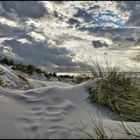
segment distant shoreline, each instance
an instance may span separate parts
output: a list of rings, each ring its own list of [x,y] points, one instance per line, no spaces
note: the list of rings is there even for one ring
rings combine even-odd
[[[86,75],[90,76],[92,73],[89,71],[80,71],[76,72],[57,72],[55,73],[59,76],[60,75],[73,75],[77,76],[80,75]],[[140,77],[140,72],[117,72],[121,74],[122,73],[123,74],[124,73],[126,75],[133,77]]]

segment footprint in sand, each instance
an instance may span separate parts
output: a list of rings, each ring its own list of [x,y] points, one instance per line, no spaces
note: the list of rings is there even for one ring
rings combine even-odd
[[[52,98],[51,99],[53,104],[62,104],[64,101],[65,100],[59,97],[54,97]]]
[[[58,126],[55,126],[56,124],[64,120],[66,116],[70,114],[71,112],[75,110],[75,106],[71,101],[58,97],[50,97],[46,98],[46,100],[47,104],[43,104],[45,103],[43,102],[37,106],[37,104],[33,104],[36,106],[31,107],[30,111],[28,113],[25,117],[18,118],[18,121],[22,127],[24,132],[26,132],[30,135],[35,135],[33,136],[39,135],[39,130],[42,129],[44,128],[42,127],[47,127],[47,122],[53,126],[49,130],[58,133],[59,129],[63,131],[62,134],[65,130],[66,132],[66,128]],[[30,100],[34,101],[32,100],[37,101],[37,99],[32,99]],[[30,118],[35,118],[31,120]]]
[[[43,105],[45,104],[43,104],[41,108],[41,106],[39,107],[35,107],[31,109],[30,115],[33,115],[35,119],[36,118],[37,118],[41,120],[41,119],[43,120],[45,119],[47,121],[52,121],[52,122],[54,121],[55,122],[63,120],[66,116],[67,115],[73,111],[75,110],[75,106],[71,101],[58,97],[48,97],[47,100],[48,104]]]
[[[61,114],[61,117],[65,117],[64,116],[69,114],[70,113],[75,110],[75,106],[71,101],[58,97],[52,97],[50,101],[51,105],[47,106],[46,109],[46,116],[49,117],[59,117]]]
[[[18,118],[17,121],[18,122],[25,124],[32,124],[34,122],[32,120],[26,117],[20,117],[22,118]]]
[[[40,107],[34,107],[30,110],[35,111],[39,111],[43,109]]]
[[[69,137],[69,134],[70,136],[72,131],[68,128],[64,126],[58,125],[53,125],[55,126],[51,126],[47,131],[48,136],[49,134],[49,138],[54,139],[58,138],[59,137],[64,138],[64,139]]]
[[[39,135],[39,130],[41,127],[41,126],[40,122],[36,121],[37,120],[32,120],[27,116],[23,117],[21,117],[16,120],[18,126],[19,125],[20,125],[23,133],[24,133],[29,137],[38,137]]]

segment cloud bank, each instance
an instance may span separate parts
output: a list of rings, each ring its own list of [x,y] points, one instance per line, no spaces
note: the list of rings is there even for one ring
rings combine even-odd
[[[140,2],[136,1],[131,1],[127,2],[123,1],[118,2],[116,1],[70,1],[69,2],[63,1],[17,1],[1,1],[0,4],[0,52],[1,56],[5,55],[23,63],[31,63],[36,65],[45,67],[51,70],[64,69],[71,69],[76,70],[79,66],[82,70],[88,65],[89,59],[95,60],[98,54],[100,61],[104,58],[104,54],[108,54],[110,56],[114,63],[118,61],[123,61],[126,65],[127,70],[134,70],[134,65],[137,70],[139,70],[140,63],[139,59],[140,49],[140,21],[139,17],[140,13]]]

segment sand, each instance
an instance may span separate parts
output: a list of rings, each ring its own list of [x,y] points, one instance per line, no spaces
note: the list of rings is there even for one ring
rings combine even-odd
[[[34,88],[29,90],[9,89],[0,88],[0,138],[5,138],[3,139],[9,138],[16,139],[21,138],[28,139],[26,138],[33,139],[40,139],[38,138],[46,139],[44,138],[51,139],[59,138],[61,139],[86,138],[86,135],[79,130],[79,128],[86,132],[93,133],[90,126],[91,124],[89,112],[94,118],[98,123],[99,117],[103,124],[106,132],[109,138],[132,138],[125,134],[121,134],[122,130],[119,129],[120,132],[111,132],[110,130],[118,129],[119,127],[118,123],[120,123],[118,117],[112,112],[104,108],[90,102],[87,98],[88,96],[88,92],[86,88],[91,82],[91,81],[84,82],[84,83],[76,85],[69,85],[71,84],[55,81],[37,81],[29,79],[34,84]],[[140,122],[126,122],[129,127],[135,126],[136,128],[140,128]],[[83,127],[82,122],[87,125],[87,127]]]

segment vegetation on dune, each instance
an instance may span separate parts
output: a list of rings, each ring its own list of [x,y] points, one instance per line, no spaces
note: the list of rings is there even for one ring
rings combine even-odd
[[[4,59],[3,57],[0,61],[0,64],[11,66],[12,66],[12,69],[15,70],[19,70],[20,71],[28,74],[31,75],[34,73],[37,73],[39,75],[43,74],[46,78],[57,77],[56,73],[55,72],[51,73],[49,73],[40,69],[41,68],[37,68],[36,66],[30,64],[28,65],[20,63],[18,63],[18,64],[13,61],[14,60],[8,59],[6,56]]]
[[[57,76],[59,81],[63,81],[67,82],[67,79],[73,79],[74,77],[75,76],[65,75],[61,75]]]
[[[90,77],[88,76],[78,76],[76,77],[74,82],[78,84],[86,81],[90,79]]]
[[[19,74],[17,76],[24,82],[26,82],[24,83],[30,86],[30,83],[29,82],[23,75]]]
[[[89,96],[92,102],[95,102],[100,104],[109,108],[113,111],[117,113],[122,117],[123,115],[123,119],[129,121],[136,121],[140,122],[140,90],[138,86],[128,77],[124,74],[120,74],[119,71],[120,71],[120,67],[118,66],[113,66],[112,68],[106,60],[107,67],[106,69],[101,66],[98,62],[94,63],[94,67],[92,72],[93,74],[93,76],[100,78],[96,83],[96,86],[91,87],[93,86],[88,87],[89,93],[90,94]]]
[[[84,137],[79,136],[82,137],[80,138],[91,139],[109,139],[109,137],[106,132],[106,129],[104,127],[103,120],[101,120],[99,115],[97,112],[98,118],[97,120],[96,118],[93,113],[93,117],[90,113],[89,111],[89,118],[90,116],[89,124],[86,124],[82,121],[81,120],[82,128],[76,128],[76,130],[77,130],[84,134],[86,136]],[[90,131],[89,132],[85,130],[88,128],[90,128]],[[78,136],[80,135],[76,135]]]
[[[34,73],[34,72],[39,74],[42,73],[41,69],[34,67],[36,66],[30,65],[26,65],[19,63],[21,64],[14,64],[12,67],[13,70],[17,70],[21,71],[25,73],[27,73],[31,75]]]
[[[0,61],[0,64],[5,64],[10,66],[15,64],[14,63],[13,60],[11,60],[6,57],[4,59],[3,57]]]
[[[136,128],[135,126],[131,126],[131,127],[126,124],[128,123],[124,123],[123,120],[120,124],[118,123],[119,128],[120,126],[120,131],[118,130],[114,130],[114,132],[119,132],[117,133],[125,134],[129,136],[134,139],[140,139],[140,128]]]
[[[55,72],[51,73],[49,73],[40,69],[41,68],[38,68],[33,65],[27,65],[23,64],[19,63],[21,64],[14,64],[12,67],[13,70],[18,70],[22,72],[26,73],[30,75],[33,75],[33,73],[37,73],[39,75],[43,75],[47,78],[49,79],[49,78],[53,77],[57,77],[56,73]]]
[[[4,83],[1,77],[3,74],[4,76],[4,72],[1,68],[0,71],[0,86],[2,86],[3,88],[4,84]]]
[[[48,75],[53,77],[57,77],[56,73],[54,72],[50,73],[52,72],[48,73]]]
[[[47,78],[48,79],[52,78],[52,77],[54,78],[58,78],[59,81],[62,81],[66,78],[73,78],[73,76],[66,75],[60,76],[56,76],[58,75],[54,72],[47,72],[33,65],[29,64],[30,65],[21,63],[16,63],[12,60],[8,59],[10,58],[5,57],[5,58],[0,59],[0,64],[5,65],[7,65],[11,67],[11,69],[16,70],[20,72],[28,74],[29,76],[37,74],[37,75],[42,77],[43,76]],[[25,78],[20,74],[17,76],[24,81],[28,86],[29,84],[26,78]]]
[[[89,112],[89,116],[90,118],[88,123],[86,123],[82,121],[81,122],[82,127],[78,128],[76,128],[76,131],[78,131],[85,135],[84,136],[78,135],[76,136],[80,136],[83,139],[113,139],[113,137],[114,133],[123,134],[129,136],[131,138],[135,139],[139,139],[140,137],[140,128],[136,127],[132,125],[128,126],[127,122],[124,123],[123,121],[117,122],[117,124],[118,128],[115,129],[110,127],[110,128],[105,126],[103,119],[101,117],[97,111],[97,116],[94,115]]]

